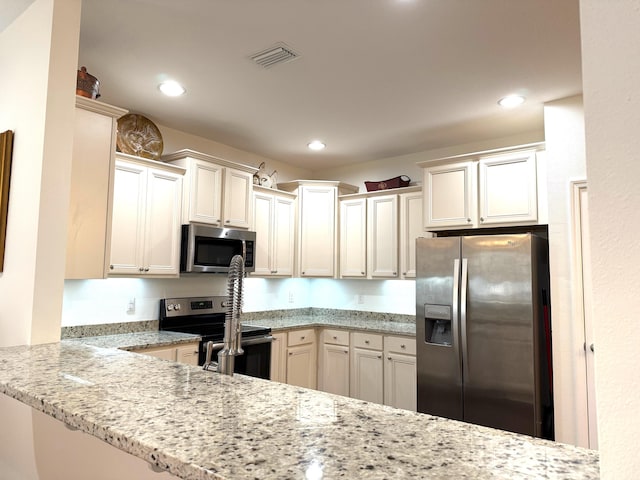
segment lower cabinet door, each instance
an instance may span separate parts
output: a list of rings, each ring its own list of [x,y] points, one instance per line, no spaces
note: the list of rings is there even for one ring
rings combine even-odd
[[[176,348],[176,360],[181,363],[197,366],[199,357],[199,344],[195,343],[182,346]]]
[[[316,363],[315,360],[315,344],[306,344],[288,348],[287,361],[287,384],[316,389],[315,374]]]
[[[271,357],[270,380],[285,383],[287,379],[286,376],[286,345],[287,333],[272,333],[273,339],[271,346]]]
[[[416,357],[411,355],[405,355],[392,353],[388,353],[385,362],[384,404],[398,408],[416,411],[417,403],[417,387],[416,364]]]
[[[383,367],[382,352],[377,350],[371,350],[354,347],[352,350],[352,359],[350,381],[350,391],[351,397],[376,403],[383,404]]]
[[[347,346],[328,344],[324,344],[322,355],[322,376],[320,389],[326,392],[347,396],[349,395],[349,349]]]

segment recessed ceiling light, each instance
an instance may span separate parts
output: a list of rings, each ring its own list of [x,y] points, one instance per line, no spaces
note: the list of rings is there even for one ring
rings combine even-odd
[[[185,88],[175,81],[169,80],[161,83],[158,87],[162,93],[168,96],[172,96],[173,97],[182,95],[186,92]]]
[[[524,103],[525,97],[518,95],[509,95],[504,97],[498,101],[498,104],[504,108],[513,108],[520,105]]]
[[[318,140],[314,140],[308,144],[308,148],[312,150],[317,151],[324,149],[327,146],[323,142]]]

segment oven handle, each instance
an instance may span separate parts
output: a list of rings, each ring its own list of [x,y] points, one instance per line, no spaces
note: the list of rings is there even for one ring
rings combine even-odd
[[[267,343],[271,343],[273,340],[273,336],[269,335],[265,336],[263,336],[254,338],[244,339],[242,341],[242,346],[247,346],[260,344]]]
[[[242,340],[242,345],[245,346],[261,344],[266,343],[271,343],[274,338],[270,334],[266,336],[257,337]],[[218,350],[224,348],[224,343],[213,343],[211,348],[214,350]],[[206,344],[205,347],[206,349]]]

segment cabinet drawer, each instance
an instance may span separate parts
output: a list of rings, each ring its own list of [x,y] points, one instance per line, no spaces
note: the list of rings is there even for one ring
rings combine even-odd
[[[374,349],[378,350],[382,350],[383,346],[383,339],[382,335],[378,334],[365,333],[359,332],[352,332],[352,346],[362,348]]]
[[[304,329],[300,330],[290,331],[288,334],[288,347],[299,345],[311,343],[315,342],[315,333],[314,329]]]
[[[404,337],[386,336],[385,339],[385,351],[387,352],[404,353],[402,354],[415,355],[416,353],[416,342],[415,338],[408,337]]]
[[[349,332],[344,330],[332,329],[323,329],[323,337],[322,341],[326,344],[331,344],[347,346],[349,345]]]

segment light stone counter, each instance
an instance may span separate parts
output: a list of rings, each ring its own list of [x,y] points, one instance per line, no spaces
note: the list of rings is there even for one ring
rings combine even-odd
[[[169,362],[116,349],[106,349],[66,340],[55,344],[0,349],[0,392],[18,400],[63,422],[185,479],[333,479],[337,478],[398,479],[595,479],[599,477],[597,452],[351,399],[241,375],[230,377],[182,364]]]
[[[65,342],[77,343],[106,348],[117,348],[125,350],[134,350],[157,347],[176,345],[187,343],[200,342],[201,336],[192,334],[164,331],[146,331],[144,332],[139,332],[105,335],[66,339]]]

